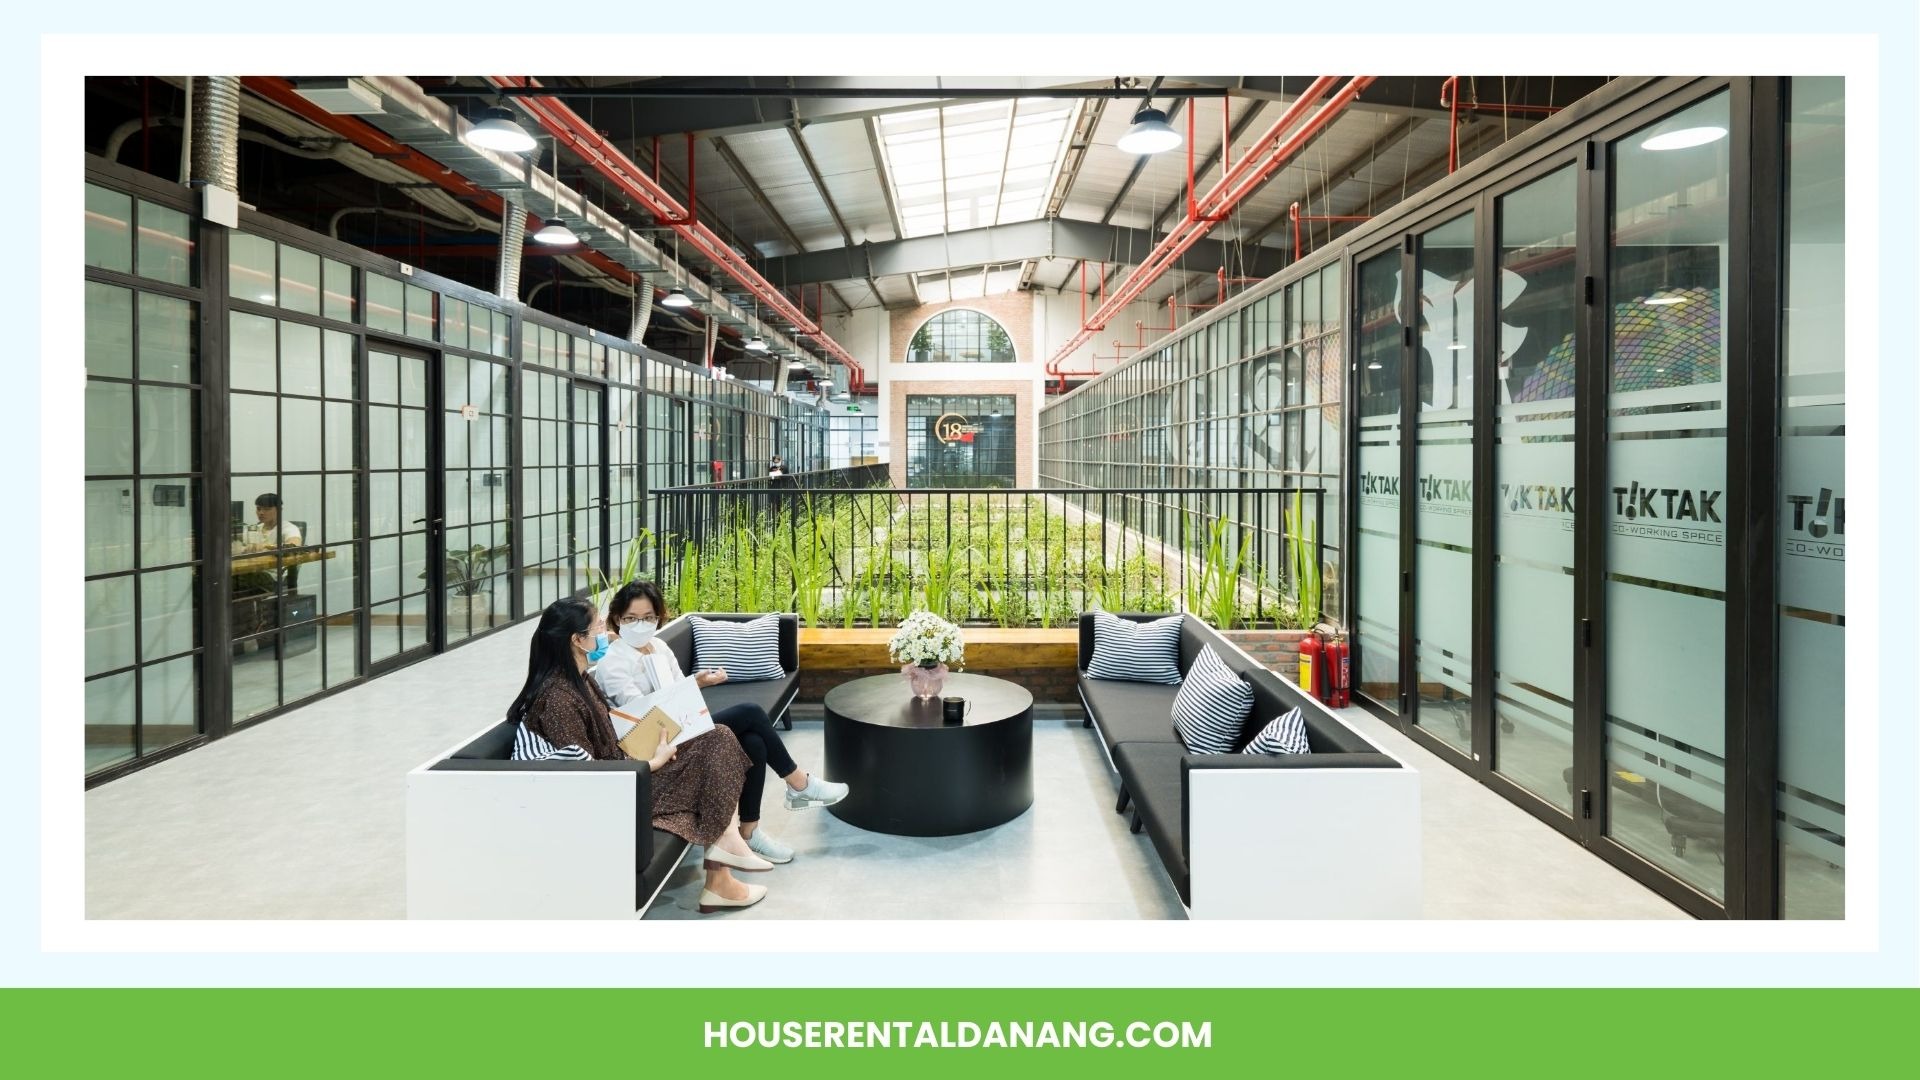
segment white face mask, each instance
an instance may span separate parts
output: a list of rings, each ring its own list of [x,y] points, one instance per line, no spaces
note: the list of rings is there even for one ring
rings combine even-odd
[[[642,647],[654,637],[657,629],[657,621],[645,620],[623,625],[619,629],[619,634],[622,640],[636,648]]]

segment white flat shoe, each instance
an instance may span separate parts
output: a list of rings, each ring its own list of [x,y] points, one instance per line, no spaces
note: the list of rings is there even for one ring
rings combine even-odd
[[[706,849],[704,860],[704,869],[709,870],[728,869],[752,872],[770,871],[774,864],[755,855],[741,856],[730,853],[716,846],[711,846]]]
[[[746,885],[747,897],[743,899],[731,899],[707,889],[702,889],[699,899],[698,910],[700,914],[707,914],[726,909],[743,908],[755,905],[767,895],[767,886],[757,885]]]

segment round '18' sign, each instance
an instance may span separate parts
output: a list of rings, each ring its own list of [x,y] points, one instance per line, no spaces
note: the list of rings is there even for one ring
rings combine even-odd
[[[934,434],[936,439],[942,443],[971,442],[970,436],[977,432],[978,428],[970,423],[966,416],[955,413],[946,413],[937,418],[934,423]]]

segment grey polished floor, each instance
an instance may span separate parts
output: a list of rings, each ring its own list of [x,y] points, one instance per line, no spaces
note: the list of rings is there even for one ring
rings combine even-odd
[[[404,917],[404,780],[406,772],[494,721],[519,687],[530,623],[373,681],[87,793],[87,913],[92,918],[386,919]],[[1042,718],[1035,727],[1036,804],[1026,815],[993,831],[952,838],[901,838],[858,831],[821,810],[788,812],[770,783],[763,825],[800,852],[794,863],[752,878],[772,890],[758,908],[716,917],[792,919],[1120,919],[1185,917],[1144,835],[1132,836],[1112,809],[1114,786],[1093,734],[1075,722]],[[1683,918],[1680,911],[1374,719],[1352,709],[1349,722],[1412,762],[1423,773],[1425,916],[1480,919]],[[676,873],[649,918],[693,918],[699,873],[689,864]],[[821,727],[803,718],[788,740],[797,760],[808,766],[820,761]]]

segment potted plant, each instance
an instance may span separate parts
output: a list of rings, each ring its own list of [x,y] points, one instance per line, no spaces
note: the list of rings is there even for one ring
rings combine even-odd
[[[932,347],[930,329],[928,325],[924,324],[914,334],[910,343],[910,360],[914,362],[924,362],[928,360]]]
[[[489,597],[483,590],[491,579],[490,568],[495,560],[510,553],[510,545],[503,544],[491,547],[477,544],[463,551],[449,551],[445,558],[445,583],[448,590],[447,617],[449,625],[475,627],[484,625],[490,616]],[[424,571],[418,576],[424,581],[427,576]]]
[[[947,663],[960,664],[964,656],[963,636],[959,627],[925,610],[914,612],[904,620],[889,643],[890,660],[902,664],[901,670],[915,696],[924,702],[939,694],[948,676]]]

